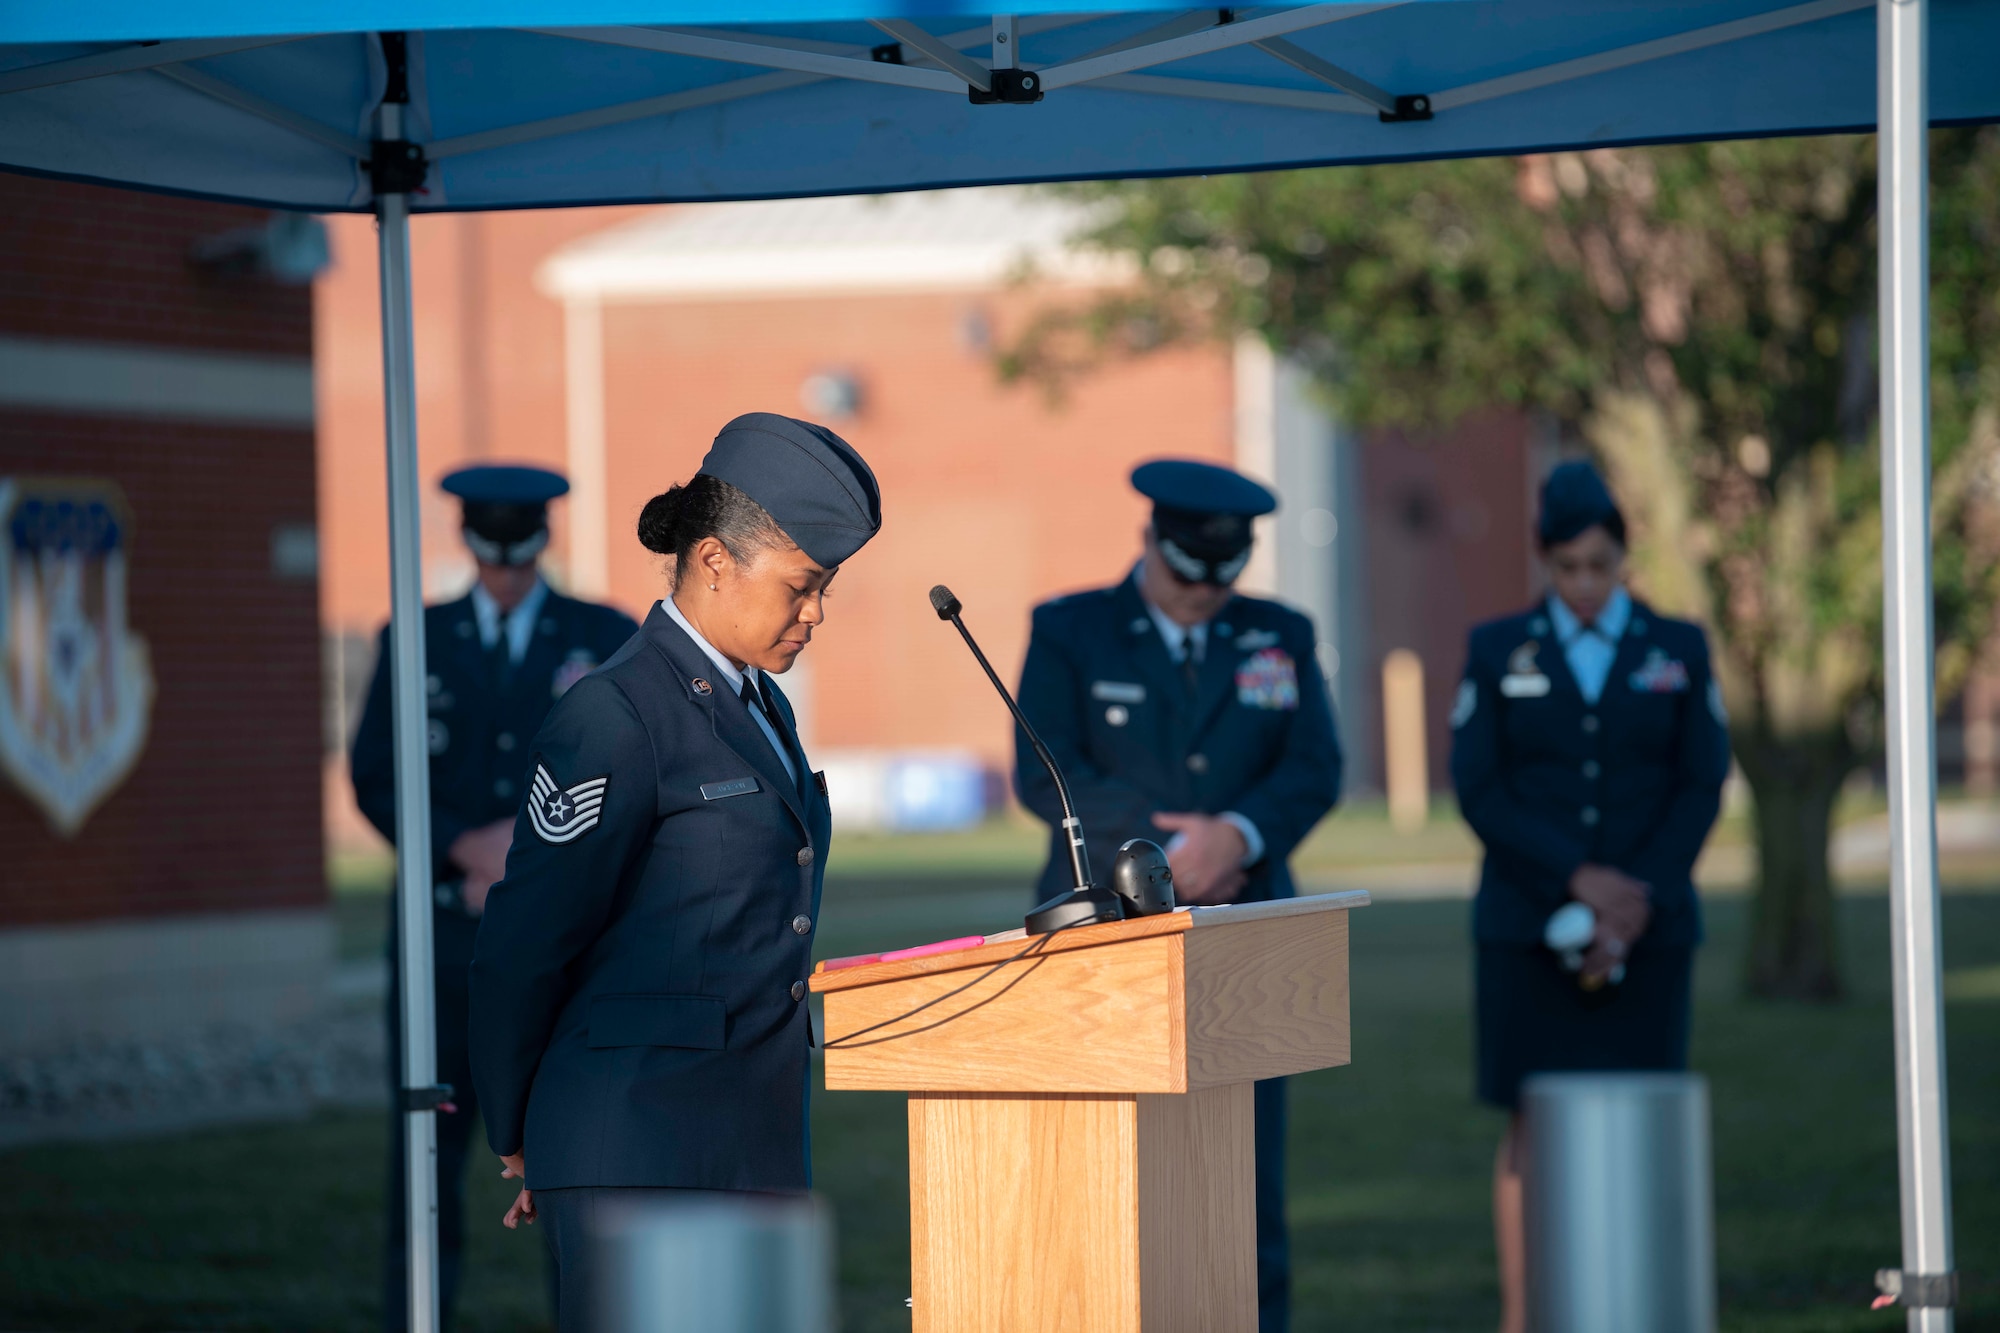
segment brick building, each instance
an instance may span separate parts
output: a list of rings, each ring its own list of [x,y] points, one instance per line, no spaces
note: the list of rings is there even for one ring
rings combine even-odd
[[[1246,580],[1313,613],[1360,787],[1379,784],[1377,675],[1386,650],[1413,646],[1425,656],[1433,776],[1444,775],[1445,717],[1467,622],[1520,604],[1531,583],[1524,518],[1534,442],[1522,421],[1496,418],[1439,441],[1361,440],[1332,428],[1303,378],[1255,344],[1177,349],[1093,375],[1057,401],[1036,386],[999,383],[992,352],[1037,302],[1075,298],[1120,274],[1066,249],[1079,215],[1032,192],[998,188],[883,197],[420,218],[413,224],[426,595],[458,595],[473,572],[435,478],[469,459],[527,459],[565,470],[577,489],[557,505],[548,568],[557,582],[639,613],[663,590],[657,563],[630,536],[645,499],[693,471],[718,425],[745,409],[792,412],[829,421],[865,453],[884,482],[886,527],[836,584],[829,624],[786,682],[816,759],[838,772],[886,753],[950,749],[999,772],[1011,762],[1011,727],[954,635],[941,633],[924,592],[948,582],[1002,672],[1018,668],[1034,601],[1120,578],[1135,557],[1145,509],[1125,481],[1133,462],[1162,453],[1227,461],[1274,483],[1283,498]],[[372,234],[365,218],[332,220],[334,264],[320,284],[317,316],[326,617],[349,728],[387,606]],[[335,828],[356,831],[342,774],[326,784]]]
[[[0,175],[0,566],[0,899],[0,1053],[83,1039],[148,1038],[220,1023],[269,1024],[321,1004],[331,957],[322,850],[310,288],[273,278],[273,264],[310,263],[316,224],[244,208]]]

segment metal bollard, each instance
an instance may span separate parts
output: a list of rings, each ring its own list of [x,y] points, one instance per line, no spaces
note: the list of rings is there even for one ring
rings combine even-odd
[[[683,1200],[630,1205],[611,1214],[600,1232],[595,1333],[832,1333],[836,1323],[832,1281],[833,1229],[830,1209],[816,1198],[692,1192]]]
[[[1532,1333],[1713,1333],[1717,1325],[1709,1107],[1706,1080],[1690,1073],[1542,1074],[1526,1081],[1523,1097],[1528,1326]]]

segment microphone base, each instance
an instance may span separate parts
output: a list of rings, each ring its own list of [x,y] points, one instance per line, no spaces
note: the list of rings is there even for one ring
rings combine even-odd
[[[1075,926],[1120,921],[1126,916],[1123,900],[1109,890],[1094,885],[1065,892],[1042,903],[1027,915],[1024,922],[1027,935],[1032,937]]]

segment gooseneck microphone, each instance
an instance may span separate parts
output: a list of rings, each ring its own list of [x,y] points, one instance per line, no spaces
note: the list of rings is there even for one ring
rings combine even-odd
[[[939,618],[953,624],[1007,706],[1034,751],[1053,779],[1063,814],[1062,826],[1069,848],[1075,887],[1037,906],[1027,917],[1024,925],[1031,936],[1076,925],[1121,920],[1126,913],[1120,896],[1092,882],[1082,827],[1075,810],[1068,784],[1055,760],[961,620],[962,604],[944,584],[930,589],[929,600]]]

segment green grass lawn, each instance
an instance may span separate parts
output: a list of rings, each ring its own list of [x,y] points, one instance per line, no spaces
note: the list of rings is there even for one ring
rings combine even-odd
[[[48,1146],[0,1155],[10,1206],[0,1212],[0,1329],[370,1329],[376,1325],[385,1117],[343,1113],[295,1123],[127,1143]],[[1499,1119],[1470,1100],[1466,906],[1455,902],[1371,905],[1353,919],[1355,1064],[1294,1080],[1291,1169],[1300,1330],[1474,1330],[1491,1328],[1496,1314],[1486,1183]],[[1713,1082],[1723,1327],[1765,1333],[1902,1328],[1900,1314],[1867,1312],[1872,1271],[1899,1261],[1884,898],[1849,898],[1840,905],[1852,994],[1839,1006],[1750,1005],[1736,995],[1743,902],[1717,901],[1699,980],[1694,1062]],[[1960,1330],[2000,1329],[2000,894],[1946,898],[1957,1249],[1965,1286]],[[845,1326],[850,1333],[908,1328],[905,1120],[899,1096],[824,1092],[814,1102],[818,1184],[837,1208]],[[840,876],[829,885],[822,951],[837,954],[1010,925],[1024,907],[1026,872]],[[509,1193],[483,1160],[475,1170],[463,1330],[544,1329],[538,1235],[507,1233],[496,1224]],[[382,905],[366,894],[354,900],[354,930]]]

